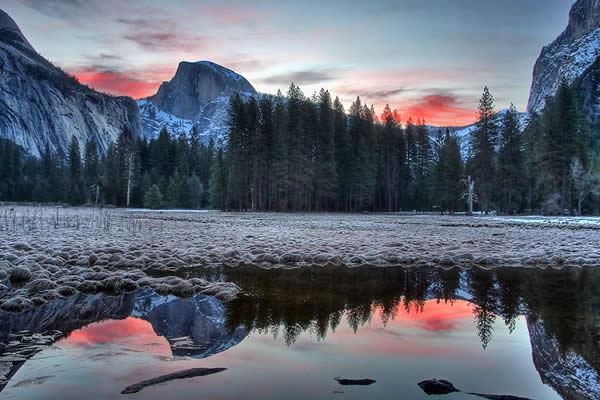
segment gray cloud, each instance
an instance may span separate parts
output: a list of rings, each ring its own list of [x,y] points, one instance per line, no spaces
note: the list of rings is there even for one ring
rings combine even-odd
[[[187,33],[178,32],[175,24],[171,21],[166,19],[144,18],[116,18],[115,21],[127,27],[128,32],[121,37],[135,43],[144,49],[154,51],[160,50],[179,49],[188,52],[192,52],[204,47],[209,43],[210,37],[206,36],[194,36]]]
[[[338,71],[331,69],[317,71],[313,70],[295,71],[287,73],[275,75],[265,78],[261,82],[272,85],[288,85],[293,82],[297,85],[307,85],[330,81],[337,79],[339,76]]]
[[[360,93],[360,95],[366,97],[370,99],[379,100],[387,99],[396,95],[406,92],[406,88],[396,88],[398,89],[381,90],[377,90]]]
[[[92,12],[96,13],[101,11],[96,2],[77,0],[22,0],[23,4],[30,8],[38,11],[43,14],[54,17],[71,20],[74,17],[89,17],[91,11]]]

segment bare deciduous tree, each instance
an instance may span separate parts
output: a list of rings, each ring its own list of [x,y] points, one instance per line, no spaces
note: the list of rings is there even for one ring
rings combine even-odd
[[[600,193],[600,183],[597,175],[591,169],[587,170],[585,169],[579,159],[574,159],[571,163],[571,175],[577,196],[578,211],[578,215],[581,215],[582,211],[582,203],[589,194],[594,193]]]
[[[477,195],[474,192],[475,184],[470,175],[469,175],[467,179],[464,179],[460,182],[466,186],[466,191],[462,194],[461,199],[467,199],[469,207],[469,211],[468,215],[471,216],[473,215],[473,205],[474,201],[478,201]]]

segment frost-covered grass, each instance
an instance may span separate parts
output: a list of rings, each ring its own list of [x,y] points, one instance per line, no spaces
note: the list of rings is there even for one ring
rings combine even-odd
[[[561,224],[529,222],[516,218],[381,214],[304,214],[195,212],[75,208],[0,206],[0,308],[17,311],[79,292],[93,293],[101,291],[115,293],[148,286],[161,294],[188,296],[198,293],[213,293],[224,299],[234,298],[240,289],[236,285],[220,282],[207,282],[200,279],[185,280],[169,275],[184,268],[245,265],[260,268],[291,268],[311,265],[346,267],[373,266],[381,267],[440,266],[482,267],[511,266],[539,267],[600,266],[600,224]]]
[[[600,217],[556,217],[534,216],[526,216],[524,217],[509,217],[495,218],[496,220],[508,222],[514,222],[528,224],[542,224],[567,225],[600,226]]]

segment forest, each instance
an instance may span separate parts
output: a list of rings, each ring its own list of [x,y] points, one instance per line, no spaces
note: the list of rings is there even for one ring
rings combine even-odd
[[[542,114],[529,114],[524,127],[514,107],[500,113],[495,112],[494,98],[486,86],[480,99],[475,126],[468,135],[461,137],[449,129],[433,129],[420,120],[401,121],[397,111],[387,105],[379,115],[358,97],[346,112],[340,100],[324,89],[308,97],[292,82],[286,95],[260,95],[244,100],[238,95],[231,96],[228,114],[229,133],[219,142],[204,144],[197,128],[174,136],[164,128],[156,138],[148,140],[134,138],[125,127],[118,140],[103,152],[91,142],[80,145],[74,136],[66,152],[52,152],[48,143],[41,159],[27,156],[20,147],[7,140],[0,141],[0,200],[105,205],[128,207],[277,211],[317,211],[364,212],[429,211],[454,213],[468,211],[470,196],[474,210],[504,214],[531,213],[558,214],[597,214],[600,207],[598,135],[588,120],[573,89],[564,81],[556,96],[548,99]],[[470,182],[474,189],[469,197]]]

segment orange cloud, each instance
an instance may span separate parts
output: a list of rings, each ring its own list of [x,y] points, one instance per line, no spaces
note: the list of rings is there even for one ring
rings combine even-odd
[[[157,91],[159,85],[159,81],[150,81],[138,79],[128,74],[120,72],[104,71],[99,71],[92,69],[84,69],[76,71],[68,71],[72,74],[82,83],[87,85],[96,90],[114,95],[123,96],[129,96],[135,98],[142,98],[147,97],[153,94]]]
[[[411,118],[425,120],[427,124],[438,126],[461,126],[468,125],[475,122],[476,116],[475,110],[470,108],[465,108],[460,106],[456,97],[448,95],[429,95],[424,97],[415,104],[406,106],[406,112]]]

